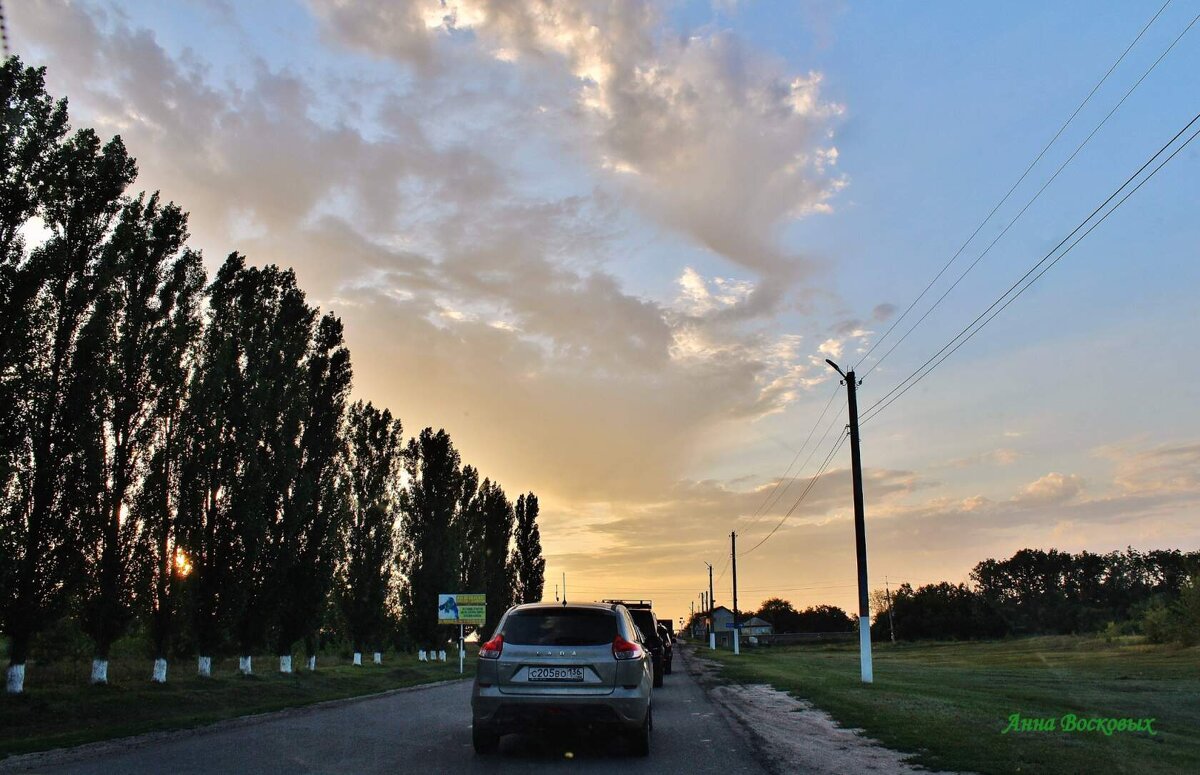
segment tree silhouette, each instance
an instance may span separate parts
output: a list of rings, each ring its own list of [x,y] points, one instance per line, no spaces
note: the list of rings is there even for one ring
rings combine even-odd
[[[515,600],[522,603],[538,602],[543,598],[545,561],[542,555],[539,527],[537,521],[539,510],[538,499],[533,492],[527,494],[519,496],[515,508],[515,543],[512,559],[513,572],[515,584]]]
[[[411,637],[420,646],[431,647],[439,644],[436,606],[438,594],[452,591],[459,577],[458,558],[453,543],[455,514],[462,497],[462,474],[459,455],[446,431],[425,428],[406,447],[405,462],[408,484],[402,498],[401,542],[399,558],[403,579],[400,595],[405,624]]]
[[[349,512],[344,531],[344,553],[338,573],[336,597],[355,651],[360,653],[369,645],[379,646],[386,617],[386,608],[395,560],[394,539],[400,487],[399,478],[404,456],[403,430],[400,420],[393,419],[389,411],[359,401],[350,407],[346,424],[347,437],[345,471],[348,488]]]

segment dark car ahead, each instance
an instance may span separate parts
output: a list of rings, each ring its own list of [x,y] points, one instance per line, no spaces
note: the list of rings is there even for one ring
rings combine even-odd
[[[653,668],[653,686],[657,688],[663,686],[663,677],[668,670],[666,649],[667,645],[659,631],[658,619],[652,609],[652,605],[650,601],[607,600],[606,603],[620,604],[626,607],[634,622],[644,637],[646,647],[651,653]]]
[[[628,610],[619,604],[536,604],[514,606],[501,618],[494,636],[480,647],[477,674],[472,695],[473,744],[477,754],[497,751],[501,735],[518,732],[533,733],[563,728],[600,733],[615,733],[630,738],[635,754],[647,756],[652,725],[651,704],[652,671],[648,651]]]
[[[659,637],[663,644],[663,658],[664,674],[669,676],[672,672],[673,656],[673,639],[668,629],[659,622],[658,627]]]

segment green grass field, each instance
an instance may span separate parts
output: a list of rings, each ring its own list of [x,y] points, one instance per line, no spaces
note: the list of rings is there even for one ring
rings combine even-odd
[[[447,652],[447,663],[420,663],[414,655],[385,654],[383,666],[370,664],[370,654],[364,654],[365,665],[354,668],[345,658],[321,657],[315,674],[305,670],[303,659],[296,659],[297,672],[287,675],[278,674],[278,658],[271,656],[254,657],[255,676],[237,674],[238,658],[214,659],[212,679],[197,678],[195,660],[171,662],[166,685],[153,684],[149,679],[152,659],[118,658],[109,663],[109,686],[89,686],[90,660],[63,660],[48,664],[29,663],[25,696],[0,696],[0,756],[48,749],[154,731],[194,727],[224,719],[374,693],[459,677],[456,652]],[[474,676],[474,658],[469,649],[465,676]]]
[[[860,682],[857,644],[749,649],[736,658],[728,651],[715,652],[724,679],[740,683],[768,683],[827,710],[841,725],[860,729],[893,749],[916,754],[915,762],[933,768],[991,773],[1193,773],[1200,772],[1200,649],[1143,645],[1132,639],[1110,644],[1100,637],[1035,637],[982,643],[876,644],[874,652],[875,682],[867,687]],[[1053,732],[1003,733],[1013,712],[1028,718],[1061,717],[1069,712],[1079,717],[1154,718],[1155,737],[1145,733]],[[705,647],[698,654],[713,656]]]

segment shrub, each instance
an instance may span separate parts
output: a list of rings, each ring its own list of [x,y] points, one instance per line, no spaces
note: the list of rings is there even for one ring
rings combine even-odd
[[[1170,610],[1164,604],[1158,603],[1146,608],[1142,616],[1141,627],[1149,642],[1157,644],[1165,643],[1172,639],[1173,631],[1173,624]]]

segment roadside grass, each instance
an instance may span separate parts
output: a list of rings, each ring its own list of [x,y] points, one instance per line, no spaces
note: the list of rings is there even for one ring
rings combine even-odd
[[[457,652],[447,652],[447,662],[418,662],[416,654],[385,653],[382,665],[373,665],[370,654],[364,654],[364,665],[355,668],[345,657],[319,656],[317,672],[309,673],[302,657],[294,659],[294,674],[279,674],[277,656],[254,656],[252,676],[238,674],[238,657],[214,658],[211,679],[197,677],[195,659],[170,661],[167,684],[153,684],[149,679],[153,660],[121,656],[110,661],[108,686],[89,685],[91,659],[28,664],[25,695],[0,698],[0,757],[75,745],[155,731],[191,728],[225,719],[298,707],[325,701],[372,694],[393,689],[458,678]],[[474,655],[469,643],[465,676],[474,676]]]
[[[1200,649],[1147,645],[1132,637],[1111,642],[1092,636],[1026,638],[972,643],[875,644],[873,685],[865,686],[860,682],[857,644],[817,645],[748,649],[736,658],[730,651],[697,649],[698,655],[720,661],[722,678],[740,683],[766,683],[806,700],[831,714],[843,726],[860,729],[895,750],[915,754],[915,762],[930,768],[988,773],[1052,773],[1075,772],[1156,773],[1200,772]],[[1057,720],[1069,712],[1081,718],[1154,718],[1155,737],[1142,733],[1062,732]],[[1013,712],[1025,718],[1056,718],[1055,732],[1003,732]]]

